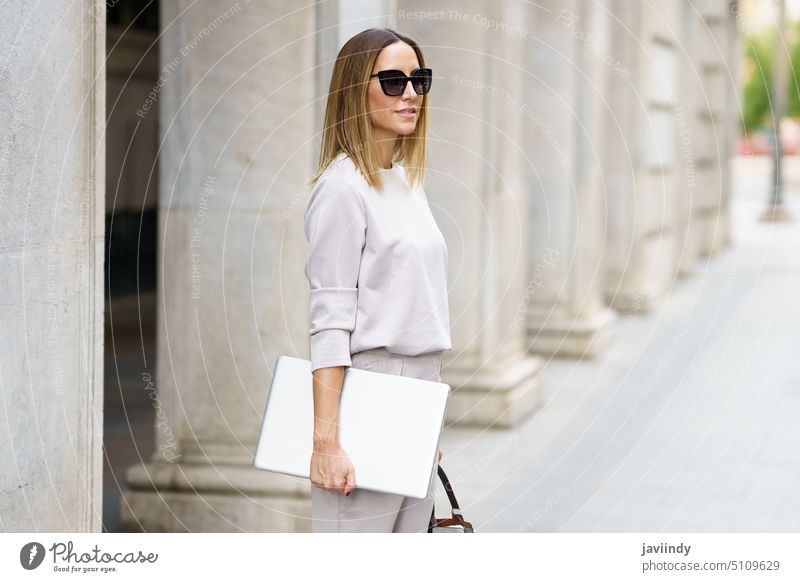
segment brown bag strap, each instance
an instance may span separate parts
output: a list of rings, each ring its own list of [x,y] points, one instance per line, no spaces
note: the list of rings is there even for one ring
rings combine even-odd
[[[464,519],[459,516],[451,518],[437,518],[436,523],[434,527],[440,527],[459,526],[463,527],[465,533],[473,533],[472,523],[462,520]]]
[[[464,520],[457,500],[451,484],[441,465],[438,465],[438,474],[443,484],[452,508],[452,517],[448,518],[435,518],[435,507],[432,511],[428,529],[428,533],[432,533],[434,527],[462,526],[465,533],[475,533],[471,523]]]

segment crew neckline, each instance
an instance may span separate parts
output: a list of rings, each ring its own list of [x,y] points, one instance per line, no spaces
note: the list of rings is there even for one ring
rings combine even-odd
[[[379,171],[385,173],[393,173],[397,171],[401,166],[394,162],[390,168],[386,168],[378,167]],[[336,156],[340,159],[349,158],[346,152],[340,151]]]

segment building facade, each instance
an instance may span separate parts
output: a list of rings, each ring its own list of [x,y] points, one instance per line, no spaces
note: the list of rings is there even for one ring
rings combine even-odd
[[[251,469],[272,367],[279,354],[308,355],[308,291],[303,272],[306,251],[302,225],[307,179],[315,167],[325,98],[336,53],[348,37],[370,26],[389,26],[418,40],[434,73],[426,194],[448,244],[453,350],[446,355],[444,380],[454,387],[447,423],[483,427],[514,427],[542,407],[540,370],[548,357],[590,357],[603,351],[614,336],[619,315],[651,310],[664,301],[675,278],[691,276],[695,262],[728,245],[729,158],[735,133],[736,4],[723,0],[671,0],[650,5],[622,0],[501,1],[333,0],[299,9],[279,1],[160,2],[157,31],[132,33],[122,20],[106,26],[106,2],[30,4],[1,20],[0,35],[12,50],[2,71],[4,85],[18,89],[5,95],[0,117],[10,133],[0,156],[0,176],[6,183],[3,259],[7,268],[2,356],[5,406],[15,412],[0,441],[4,454],[0,511],[6,531],[99,531],[102,511],[104,218],[108,206],[152,212],[156,235],[156,401],[170,432],[155,428],[155,451],[120,477],[123,528],[148,531],[309,531],[309,483]]]

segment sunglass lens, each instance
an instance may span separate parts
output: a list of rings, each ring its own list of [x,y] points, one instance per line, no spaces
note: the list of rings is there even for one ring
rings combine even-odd
[[[431,84],[431,72],[426,69],[420,69],[411,74],[412,82],[415,91],[419,94],[426,94],[430,90]]]
[[[390,96],[399,96],[404,92],[407,80],[406,76],[401,71],[395,71],[385,74],[381,80],[382,87],[385,93]]]

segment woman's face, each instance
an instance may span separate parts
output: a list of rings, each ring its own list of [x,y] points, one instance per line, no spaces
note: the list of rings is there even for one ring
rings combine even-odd
[[[415,92],[411,82],[407,83],[403,94],[394,97],[385,95],[376,76],[370,79],[368,90],[368,99],[369,115],[375,139],[379,141],[396,139],[398,134],[405,135],[411,134],[415,129],[423,97]],[[408,44],[398,41],[382,49],[375,63],[372,74],[385,70],[394,69],[403,71],[406,75],[410,75],[414,70],[420,68],[415,52]],[[414,115],[404,115],[398,112],[404,109],[414,109]]]

